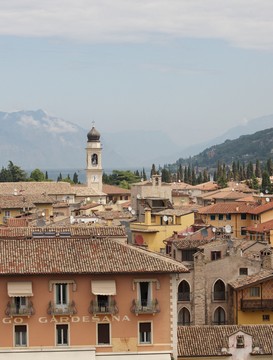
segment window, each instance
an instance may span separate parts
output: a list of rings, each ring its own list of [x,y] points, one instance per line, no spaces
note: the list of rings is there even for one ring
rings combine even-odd
[[[14,327],[15,333],[15,346],[27,346],[27,326],[25,325],[15,325],[15,329]]]
[[[139,282],[138,285],[138,290],[139,299],[141,307],[147,307],[150,305],[151,301],[151,285],[153,285],[149,282]]]
[[[215,220],[216,216],[215,218],[215,215],[210,215],[210,220]]]
[[[247,218],[247,214],[245,213],[241,213],[241,220],[246,220]]]
[[[219,220],[223,220],[224,216],[223,214],[219,214],[218,217]]]
[[[239,271],[239,275],[248,275],[248,268],[240,268]]]
[[[22,296],[23,297],[17,296],[12,299],[12,306],[15,312],[15,314],[23,314],[27,309],[27,298]]]
[[[61,307],[68,304],[68,284],[66,283],[59,283],[55,284],[55,299],[56,305]]]
[[[98,155],[94,153],[93,155],[92,153],[91,160],[92,165],[94,165],[94,166],[98,164]]]
[[[241,227],[241,235],[246,235],[247,231],[246,233],[246,228],[245,227]]]
[[[262,316],[262,320],[265,321],[270,321],[270,315],[268,314],[263,314]]]
[[[179,311],[178,318],[178,323],[179,325],[188,326],[190,325],[190,313],[188,309],[184,307]]]
[[[178,301],[190,301],[190,288],[189,284],[186,280],[182,280],[179,285],[178,288]]]
[[[68,324],[57,324],[56,327],[56,344],[60,346],[64,345],[68,345]]]
[[[237,335],[236,338],[236,348],[244,348],[245,346],[244,335]]]
[[[217,301],[218,300],[225,300],[226,298],[225,285],[223,281],[219,279],[219,280],[216,281],[213,288],[213,299]]]
[[[142,344],[151,344],[151,323],[149,322],[142,322],[140,323],[139,324],[139,343]]]
[[[214,324],[217,325],[224,325],[226,321],[225,316],[225,312],[223,308],[221,307],[219,307],[215,310],[214,315]]]
[[[10,215],[11,215],[9,210],[5,210],[4,213],[5,218],[6,217],[10,217]]]
[[[252,297],[260,297],[260,287],[251,287],[249,290],[249,295]]]
[[[214,260],[221,259],[221,251],[211,251],[211,260],[214,261]]]
[[[194,257],[193,256],[197,251],[197,249],[186,249],[184,250],[183,248],[182,253],[182,261],[194,261]]]
[[[109,312],[110,298],[110,296],[106,295],[97,295],[97,298],[98,312],[103,313]]]
[[[110,343],[110,324],[108,323],[98,323],[97,326],[97,341],[98,345],[109,345]]]
[[[231,214],[226,214],[226,220],[231,220]]]

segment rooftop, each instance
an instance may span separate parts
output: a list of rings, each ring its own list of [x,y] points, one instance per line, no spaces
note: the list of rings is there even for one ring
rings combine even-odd
[[[213,326],[206,325],[202,326],[182,326],[178,327],[178,357],[201,357],[200,358],[207,356],[226,356],[225,354],[221,354],[222,345],[227,342],[228,337],[239,331],[242,331],[252,336],[259,344],[259,345],[263,350],[264,354],[272,354],[273,325],[233,325]]]
[[[120,243],[119,241],[107,238],[100,239],[96,238],[34,238],[30,239],[4,239],[0,240],[0,274],[9,275],[13,274],[20,275],[27,274],[31,275],[44,274],[91,274],[152,273],[179,273],[188,272],[187,268],[180,263],[166,256],[158,254],[129,245]]]

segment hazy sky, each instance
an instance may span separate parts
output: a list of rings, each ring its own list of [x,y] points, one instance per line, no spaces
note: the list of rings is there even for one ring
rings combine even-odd
[[[0,5],[0,74],[1,78],[0,99],[0,111],[45,109],[48,113],[76,123],[87,129],[91,128],[93,119],[100,133],[139,128],[163,130],[177,143],[191,144],[220,135],[233,126],[244,123],[253,118],[273,113],[273,0],[69,0],[1,0]]]

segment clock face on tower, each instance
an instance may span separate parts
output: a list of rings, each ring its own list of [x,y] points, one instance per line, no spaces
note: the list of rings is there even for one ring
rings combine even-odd
[[[98,182],[98,176],[96,175],[92,175],[92,181],[94,182]]]

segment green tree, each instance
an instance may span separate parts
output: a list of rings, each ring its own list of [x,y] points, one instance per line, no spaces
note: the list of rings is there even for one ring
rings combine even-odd
[[[62,181],[62,174],[60,173],[57,179],[57,183],[59,181]]]
[[[261,178],[262,176],[262,174],[260,162],[259,160],[256,160],[255,171],[255,175],[257,178]]]
[[[168,169],[164,168],[163,168],[161,173],[162,175],[162,182],[169,183],[171,182],[171,175]]]
[[[78,184],[79,183],[78,174],[75,172],[73,175],[73,182],[74,184]]]
[[[267,161],[266,165],[266,169],[270,177],[271,176],[273,175],[273,165],[272,160],[270,157]]]
[[[254,174],[254,168],[252,162],[250,161],[247,166],[246,175],[247,179],[252,179]]]
[[[155,164],[152,164],[151,173],[150,171],[150,176],[152,179],[152,176],[158,174],[157,170],[156,169]]]
[[[37,181],[35,182],[40,182],[45,180],[45,176],[43,172],[39,169],[37,168],[31,172],[30,176],[30,180]]]
[[[2,168],[0,176],[1,181],[6,182],[13,182],[26,181],[27,179],[27,173],[18,166],[13,164],[13,162],[11,161],[9,161],[7,168]]]
[[[264,170],[262,174],[262,178],[261,191],[263,192],[267,192],[271,193],[271,184],[270,177],[268,171]]]
[[[143,180],[144,181],[148,180],[147,179],[146,173],[144,168],[144,166],[141,174],[141,177]]]
[[[258,190],[259,188],[259,182],[257,177],[253,174],[253,175],[249,184],[249,187],[255,190]]]

